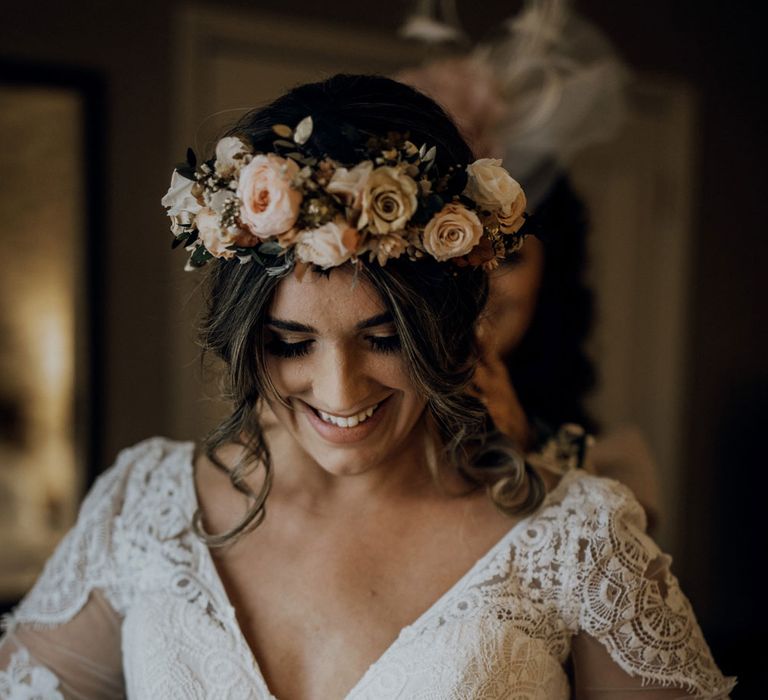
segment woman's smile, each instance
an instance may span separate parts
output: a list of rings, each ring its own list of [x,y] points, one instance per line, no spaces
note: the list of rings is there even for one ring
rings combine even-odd
[[[380,424],[387,411],[390,396],[382,401],[373,404],[362,410],[345,415],[331,414],[302,402],[304,409],[303,413],[320,437],[330,442],[338,444],[353,443],[363,440],[373,433]]]

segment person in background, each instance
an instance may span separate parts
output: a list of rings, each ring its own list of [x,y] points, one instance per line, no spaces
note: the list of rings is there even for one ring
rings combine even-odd
[[[420,5],[406,18],[401,34],[431,45],[433,60],[399,71],[396,77],[430,95],[451,114],[477,155],[502,163],[514,163],[533,215],[528,237],[522,249],[491,275],[491,297],[478,333],[484,352],[474,383],[499,428],[515,439],[544,473],[559,474],[576,465],[628,484],[644,507],[652,531],[662,516],[657,466],[642,432],[634,425],[602,425],[590,413],[584,402],[600,377],[585,349],[599,303],[586,285],[588,224],[585,205],[573,188],[567,175],[573,158],[589,145],[609,140],[620,130],[628,111],[625,89],[630,74],[608,39],[564,0],[528,0],[487,39],[469,51],[453,49],[451,42],[467,39],[453,1]]]
[[[559,177],[530,220],[536,235],[528,236],[522,248],[491,274],[491,289],[488,306],[477,332],[483,351],[474,382],[497,426],[521,445],[541,468],[559,472],[575,463],[603,476],[613,477],[630,487],[646,511],[650,531],[657,527],[660,516],[657,466],[639,429],[628,425],[604,431],[585,406],[585,399],[596,384],[596,370],[585,348],[591,331],[594,314],[594,295],[585,282],[588,224],[585,207],[565,176]]]

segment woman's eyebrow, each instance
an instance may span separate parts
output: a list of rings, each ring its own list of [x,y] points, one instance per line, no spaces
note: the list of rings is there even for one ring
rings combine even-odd
[[[384,312],[379,314],[361,322],[356,325],[356,330],[361,330],[374,327],[381,325],[393,323],[393,318],[390,312]]]
[[[317,330],[311,326],[293,321],[285,320],[272,317],[266,317],[266,324],[282,330],[310,334],[316,334]],[[393,323],[392,315],[387,311],[362,321],[356,325],[356,330],[361,330],[386,324]]]
[[[266,324],[282,330],[304,333],[315,334],[317,333],[316,329],[310,326],[297,322],[279,319],[271,317],[266,317]]]

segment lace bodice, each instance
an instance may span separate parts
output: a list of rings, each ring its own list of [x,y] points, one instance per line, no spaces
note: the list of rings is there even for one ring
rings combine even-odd
[[[568,472],[536,513],[518,523],[418,620],[407,626],[348,694],[347,700],[505,698],[555,699],[569,697],[569,681],[564,669],[575,635],[584,634],[598,641],[621,670],[647,687],[679,687],[707,698],[725,697],[735,682],[720,675],[688,604],[658,547],[644,533],[644,515],[631,493],[617,483],[576,471]],[[0,699],[77,697],[184,698],[247,698],[274,700],[243,635],[207,548],[189,530],[196,504],[192,468],[193,445],[154,438],[122,452],[114,466],[102,475],[86,498],[77,523],[52,556],[34,587],[6,622],[7,634],[0,646]]]

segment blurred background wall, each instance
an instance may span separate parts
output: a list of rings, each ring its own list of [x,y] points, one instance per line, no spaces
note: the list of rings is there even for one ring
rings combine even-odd
[[[768,335],[765,316],[768,294],[765,143],[768,112],[764,100],[765,42],[755,3],[738,3],[650,0],[639,4],[581,0],[575,7],[609,36],[632,69],[672,78],[690,87],[696,113],[695,154],[685,362],[682,394],[681,512],[675,549],[676,569],[725,672],[743,676],[738,697],[755,697],[768,681],[757,660],[767,650],[764,638],[768,623],[757,566],[767,549],[763,516],[766,487],[762,434],[768,419]],[[103,287],[99,376],[103,430],[97,462],[106,467],[120,448],[154,434],[178,435],[180,390],[174,379],[174,362],[190,363],[189,357],[176,355],[184,329],[173,321],[189,290],[171,271],[168,230],[158,199],[166,191],[170,167],[189,138],[188,124],[179,110],[183,88],[176,79],[184,52],[181,35],[187,4],[170,0],[136,0],[132,3],[40,0],[36,4],[4,3],[0,25],[0,59],[90,70],[100,77],[105,89],[105,215],[100,227]],[[356,30],[385,42],[395,34],[409,6],[404,2],[365,3],[349,0],[317,3],[306,0],[220,0],[195,7],[242,12],[258,21],[259,13],[292,18],[297,30],[271,49],[276,64],[300,48],[300,38],[316,22],[336,27],[335,42],[349,33],[349,50],[354,50]],[[517,3],[488,0],[483,3],[459,3],[462,22],[475,39],[484,37],[517,8]],[[380,67],[387,70],[394,60],[382,53]]]

